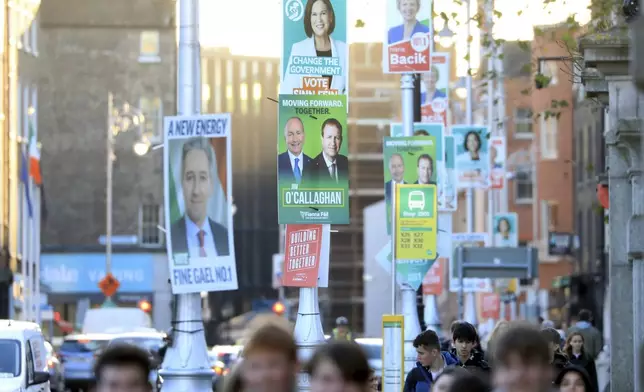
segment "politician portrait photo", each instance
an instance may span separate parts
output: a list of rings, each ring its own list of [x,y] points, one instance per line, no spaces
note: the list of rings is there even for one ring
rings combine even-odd
[[[396,8],[402,20],[402,24],[391,27],[388,31],[388,44],[393,44],[399,42],[409,41],[414,34],[419,33],[429,33],[429,27],[418,20],[418,14],[421,9],[421,0],[387,0],[396,2]],[[393,18],[394,14],[390,14],[387,18]]]
[[[288,119],[284,128],[284,138],[287,150],[278,155],[278,171],[279,181],[284,183],[299,184],[301,183],[305,167],[308,166],[312,159],[307,155],[303,151],[306,137],[304,123],[300,117],[292,117]]]
[[[227,152],[227,138],[215,138],[193,137],[193,138],[169,140],[169,186],[168,193],[171,248],[172,254],[187,254],[189,258],[207,258],[230,255],[232,246],[232,219],[230,215],[230,205],[228,192],[229,166]]]
[[[345,94],[348,86],[346,80],[348,69],[347,59],[348,55],[348,48],[346,43],[339,39],[334,38],[333,34],[336,28],[341,29],[341,36],[346,36],[346,2],[338,2],[344,6],[335,10],[331,0],[307,0],[302,20],[297,23],[302,23],[299,32],[289,32],[286,28],[284,34],[293,33],[285,36],[285,44],[288,44],[288,39],[304,32],[305,38],[292,44],[290,52],[286,52],[283,61],[288,61],[280,88],[281,94],[292,94],[295,90],[304,88],[303,77],[323,77],[327,79],[329,88],[340,94]],[[299,66],[306,63],[306,58],[335,58],[337,62],[328,67],[324,62],[319,69],[334,69],[336,74],[304,74],[292,71],[299,69],[315,69],[317,66]]]
[[[340,153],[343,141],[343,126],[336,118],[329,118],[324,121],[320,128],[321,145],[322,151],[316,156],[304,167],[303,180],[305,184],[313,184],[325,186],[333,184],[345,184],[348,180],[348,158]]]

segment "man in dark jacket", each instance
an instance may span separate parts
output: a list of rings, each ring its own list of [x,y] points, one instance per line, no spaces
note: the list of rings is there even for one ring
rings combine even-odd
[[[451,353],[458,359],[462,366],[489,383],[491,369],[488,363],[485,359],[483,353],[478,345],[479,339],[476,329],[471,323],[463,322],[456,326],[452,334],[452,339],[454,347]]]
[[[600,331],[592,325],[592,314],[589,310],[583,309],[578,314],[579,321],[569,328],[567,332],[569,335],[576,332],[580,333],[583,337],[584,341],[584,351],[595,360],[603,348],[603,338]]]
[[[416,337],[413,344],[417,352],[417,360],[416,367],[409,372],[405,381],[403,392],[429,392],[435,380],[446,367],[460,365],[459,361],[451,353],[440,350],[440,342],[436,333],[431,330],[426,330]]]

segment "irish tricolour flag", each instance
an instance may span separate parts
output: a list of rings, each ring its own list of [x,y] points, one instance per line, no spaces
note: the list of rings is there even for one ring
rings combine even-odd
[[[32,125],[30,121],[29,126],[29,174],[33,179],[34,183],[38,186],[42,185],[42,178],[40,164],[40,153],[37,144],[37,139]]]

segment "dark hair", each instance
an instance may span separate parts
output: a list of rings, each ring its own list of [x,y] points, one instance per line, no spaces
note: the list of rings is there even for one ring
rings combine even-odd
[[[503,217],[498,220],[496,229],[500,234],[501,230],[500,227],[502,222],[506,222],[509,231],[513,230],[509,220],[507,218]]]
[[[270,351],[282,353],[294,364],[297,360],[297,346],[291,333],[280,325],[268,323],[259,327],[251,333],[243,349],[243,356],[245,357],[256,351]]]
[[[314,4],[318,1],[323,2],[327,7],[329,15],[329,25],[328,34],[330,35],[334,32],[335,26],[335,14],[330,0],[308,0],[305,7],[303,23],[306,36],[310,38],[313,36],[313,31],[311,25],[311,18],[312,8]]]
[[[465,321],[461,320],[456,320],[452,322],[450,326],[450,333],[453,334],[453,333],[457,327],[461,324],[465,323]]]
[[[352,382],[365,385],[369,380],[372,370],[369,365],[367,358],[362,348],[355,343],[346,341],[335,341],[318,348],[311,359],[306,365],[304,369],[309,375],[313,376],[319,366],[323,361],[328,360],[334,363],[340,371],[345,382]]]
[[[550,364],[550,353],[547,340],[543,336],[537,328],[529,325],[519,325],[517,326],[512,326],[503,334],[499,338],[495,345],[495,351],[494,356],[495,364],[508,365],[512,359],[512,355],[517,355],[522,363],[532,363],[546,365]]]
[[[460,392],[464,391],[471,392],[487,392],[491,391],[490,385],[485,381],[479,377],[469,372],[466,373],[468,374],[464,374],[455,378],[450,387],[448,392]]]
[[[469,149],[467,145],[467,141],[470,135],[475,135],[476,138],[478,143],[479,149],[482,147],[482,141],[481,137],[477,131],[472,130],[472,131],[467,132],[464,138],[463,144],[464,148],[465,151],[469,151]]]
[[[430,136],[428,132],[429,131],[427,131],[423,129],[419,129],[415,131],[414,132],[413,136]]]
[[[434,164],[434,162],[432,158],[429,154],[423,154],[419,156],[417,160],[417,166],[418,166],[421,160],[425,159],[429,160],[429,161],[431,165],[433,170]]]
[[[564,350],[563,350],[566,355],[571,358],[573,357],[572,347],[570,343],[573,337],[578,336],[581,338],[582,342],[581,353],[584,354],[585,352],[583,343],[585,343],[585,340],[583,336],[580,331],[576,331],[571,333],[567,336],[565,343]]]
[[[430,348],[431,349],[440,349],[440,341],[438,336],[435,331],[429,329],[422,332],[414,339],[413,344],[414,347],[417,348],[421,346]]]
[[[478,334],[474,326],[469,323],[464,322],[456,326],[452,333],[452,341],[455,342],[458,340],[464,341],[470,343],[477,343],[479,339],[478,338]]]
[[[578,315],[579,321],[591,322],[592,318],[592,314],[590,310],[586,309],[581,309]]]
[[[456,378],[455,379],[470,375],[470,372],[464,368],[459,366],[456,366],[452,367],[448,367],[442,372],[439,375],[435,380],[434,383],[436,383],[441,377],[446,376],[453,376]]]
[[[135,367],[141,372],[142,380],[147,383],[151,367],[151,363],[148,352],[132,344],[124,344],[120,343],[111,345],[98,357],[94,366],[94,372],[96,383],[100,383],[102,375],[102,371],[107,367],[113,366],[116,367]]]
[[[553,328],[543,328],[540,332],[541,334],[547,342],[555,344],[561,344],[561,336],[558,331]]]
[[[342,136],[342,131],[343,129],[341,124],[337,119],[333,118],[330,118],[325,120],[322,124],[321,129],[321,136],[324,137],[324,129],[327,125],[334,126],[338,129],[340,134],[340,139]],[[318,0],[321,1],[323,0]]]

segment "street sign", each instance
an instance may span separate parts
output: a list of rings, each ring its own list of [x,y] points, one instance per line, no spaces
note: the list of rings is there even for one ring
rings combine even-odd
[[[395,260],[434,260],[437,255],[437,185],[415,184],[399,184],[396,188],[396,229],[395,233],[396,239]]]
[[[117,291],[120,285],[119,281],[110,273],[109,273],[99,282],[98,286],[102,292],[106,297],[112,297]]]
[[[538,251],[536,248],[526,247],[510,248],[500,247],[484,247],[479,248],[473,247],[458,247],[454,256],[459,269],[459,278],[483,278],[500,279],[509,278],[530,279],[538,277]]]

